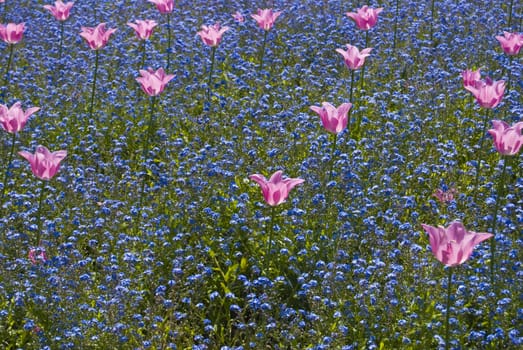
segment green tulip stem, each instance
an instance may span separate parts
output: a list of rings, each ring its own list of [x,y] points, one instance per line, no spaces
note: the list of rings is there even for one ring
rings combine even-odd
[[[275,217],[276,212],[275,211],[275,206],[271,206],[270,221],[268,229],[269,231],[267,246],[267,249],[264,262],[264,269],[267,273],[268,271],[271,253],[273,236],[274,231]]]
[[[261,71],[263,67],[263,61],[265,50],[266,43],[268,32],[266,29],[264,32],[264,36],[261,50],[260,54],[259,65],[259,70]]]
[[[8,86],[9,71],[12,60],[14,47],[14,44],[10,44],[9,47],[9,54],[8,61],[6,67],[4,82],[4,85],[7,90]]]
[[[497,224],[497,216],[500,205],[501,200],[504,194],[504,190],[506,169],[508,161],[508,157],[503,157],[502,155],[501,159],[503,160],[503,165],[497,189],[496,198],[493,215],[492,222],[492,232],[491,232],[494,236],[490,241],[490,252],[491,256],[490,261],[490,277],[491,287],[494,291],[495,275],[495,249],[496,239],[495,239]]]
[[[451,294],[452,272],[452,267],[447,267],[447,278],[448,276],[447,283],[447,297],[446,310],[445,331],[445,350],[449,350],[450,348],[450,329],[449,325],[450,317],[450,312]]]
[[[150,105],[150,113],[149,118],[146,135],[145,144],[142,153],[142,177],[143,175],[142,181],[140,195],[139,205],[140,211],[142,206],[145,190],[146,176],[146,170],[147,164],[146,160],[148,155],[150,141],[152,137],[153,129],[153,122],[155,102],[155,96],[151,96]]]
[[[485,138],[486,131],[487,125],[490,115],[490,109],[486,109],[485,117],[483,121],[483,125],[481,129],[481,135],[479,141],[479,158],[476,165],[476,171],[474,187],[474,202],[476,201],[479,190],[478,185],[479,185],[479,181],[481,166],[482,157],[481,156],[483,150],[483,146]]]
[[[90,102],[89,117],[88,124],[93,118],[93,114],[94,100],[96,88],[97,74],[98,67],[99,61],[99,51],[95,49],[95,64],[93,81],[92,86],[91,97]]]
[[[213,46],[211,49],[211,65],[209,71],[208,81],[207,94],[207,99],[210,103],[211,92],[212,88],[212,79],[214,66],[215,58],[216,46]]]
[[[3,188],[2,195],[1,199],[2,207],[0,207],[0,214],[3,210],[2,209],[4,201],[3,201],[5,196],[7,192],[7,185],[9,170],[11,166],[11,163],[13,158],[15,145],[16,137],[16,133],[12,133],[12,140],[11,147],[8,159],[7,164],[4,175],[3,184]]]
[[[398,17],[399,19],[399,0],[396,0],[395,3],[395,11],[394,28],[393,47],[393,51],[397,50],[396,49],[397,39]]]
[[[170,14],[167,14],[167,21],[168,39],[167,60],[167,65],[166,70],[168,71],[170,67],[171,53],[171,45],[172,38],[171,29],[170,18]]]
[[[59,52],[59,57],[58,55],[59,61],[61,61],[63,48],[63,44],[64,30],[64,21],[61,21],[60,24],[60,35]]]
[[[145,66],[146,52],[146,40],[144,40],[142,41],[141,50],[141,55],[142,53],[141,62],[139,67],[139,71],[141,69],[145,69],[144,66]]]
[[[45,180],[41,180],[41,186],[40,191],[38,208],[37,217],[37,231],[36,242],[35,246],[37,247],[39,246],[41,242],[40,242],[42,230],[42,217],[41,219],[42,213],[43,201],[46,182]]]

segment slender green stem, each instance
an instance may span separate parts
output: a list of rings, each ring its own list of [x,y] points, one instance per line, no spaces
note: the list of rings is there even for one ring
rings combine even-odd
[[[3,183],[3,189],[2,193],[1,202],[2,207],[0,207],[0,212],[1,214],[3,210],[4,198],[7,192],[7,183],[8,179],[9,171],[13,157],[16,138],[16,133],[12,133],[12,140],[11,147],[4,176]]]
[[[394,52],[396,50],[397,38],[398,19],[399,17],[399,0],[396,0],[395,5],[395,13],[394,28],[393,47]]]
[[[146,177],[145,173],[146,173],[147,162],[146,162],[149,150],[149,144],[152,137],[153,129],[153,124],[155,101],[155,96],[151,96],[150,107],[150,113],[149,118],[146,135],[145,144],[142,153],[142,177],[143,175],[140,194],[139,206],[139,210],[141,210],[145,189]]]
[[[333,136],[333,140],[332,144],[330,161],[329,172],[328,180],[326,184],[326,185],[332,180],[334,164],[335,162],[334,158],[335,156],[337,140],[337,134],[332,134]]]
[[[501,200],[504,195],[504,190],[506,169],[508,161],[508,157],[503,157],[502,155],[503,165],[497,189],[496,198],[493,215],[492,222],[492,232],[491,232],[494,236],[490,241],[490,252],[491,256],[490,261],[490,278],[491,286],[492,290],[495,290],[494,286],[495,280],[495,246],[496,240],[495,238],[497,226],[497,216],[500,205]]]
[[[7,11],[7,1],[5,1],[3,7],[2,23],[6,23]]]
[[[431,3],[431,13],[430,30],[430,40],[433,41],[433,25],[435,18],[435,0],[432,0]]]
[[[512,16],[513,4],[513,0],[511,0],[509,4],[508,15],[508,21],[507,26],[510,31],[512,20]]]
[[[261,50],[259,62],[259,70],[261,71],[263,67],[263,61],[265,50],[266,43],[268,32],[266,29],[264,32],[264,36]]]
[[[99,59],[99,51],[95,49],[95,65],[93,82],[92,87],[90,103],[89,116],[88,124],[92,119],[93,115],[94,100],[96,87],[97,75],[97,74]]]
[[[168,40],[167,59],[167,65],[166,70],[168,71],[170,67],[171,45],[171,39],[172,41],[171,34],[171,29],[170,18],[170,14],[167,14],[167,22],[168,36]]]
[[[354,80],[355,70],[351,70],[350,92],[349,98],[349,102],[352,103],[353,103],[353,96]],[[350,108],[348,112],[348,120],[347,127],[349,138],[352,131],[351,128],[351,122],[352,108]]]
[[[44,193],[46,182],[45,180],[41,180],[41,184],[39,200],[37,216],[37,233],[35,246],[39,246],[40,244],[41,235],[42,229],[42,217],[41,219],[43,203]]]
[[[364,64],[361,68],[361,90],[365,89],[364,88],[364,83],[365,69],[366,65]],[[367,48],[368,48],[369,36],[369,31],[368,29],[365,33],[365,44],[364,49]]]
[[[479,147],[478,151],[479,155],[479,158],[476,165],[476,173],[474,187],[474,202],[476,202],[478,191],[479,193],[479,187],[478,189],[481,166],[482,156],[481,156],[483,152],[483,145],[485,138],[486,131],[487,125],[490,115],[490,109],[487,109],[485,115],[482,128],[481,130],[481,134],[479,142]]]
[[[271,206],[271,216],[269,226],[269,233],[268,237],[267,248],[264,264],[265,265],[264,269],[266,272],[268,271],[271,253],[273,236],[274,231],[275,217],[275,206]]]
[[[142,41],[141,50],[141,62],[138,70],[143,69],[144,69],[146,56],[146,40],[144,40]]]
[[[445,332],[445,350],[451,349],[450,348],[450,329],[449,325],[450,315],[451,291],[452,275],[452,267],[447,267],[448,278],[447,283],[447,300],[446,311]]]
[[[63,48],[63,44],[64,30],[64,21],[60,21],[60,36],[59,53],[59,57],[58,55],[59,61],[61,61]]]
[[[214,66],[215,58],[216,47],[214,45],[211,49],[211,64],[209,72],[208,81],[207,95],[207,99],[210,103],[211,92],[212,88],[212,79]]]
[[[6,67],[4,82],[4,85],[7,90],[8,86],[9,71],[12,60],[14,47],[14,44],[10,44],[9,47],[9,54],[8,61]]]

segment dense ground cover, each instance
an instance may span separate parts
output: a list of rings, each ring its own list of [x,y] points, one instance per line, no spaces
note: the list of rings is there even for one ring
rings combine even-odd
[[[495,232],[495,278],[490,278],[491,246],[487,240],[476,247],[469,261],[452,268],[450,308],[450,347],[457,349],[517,349],[523,345],[522,267],[523,197],[522,154],[501,158],[486,131],[492,118],[517,123],[523,116],[522,54],[507,57],[495,37],[505,31],[522,33],[522,6],[515,1],[509,25],[507,1],[371,1],[368,6],[384,8],[375,27],[365,33],[345,14],[366,4],[361,1],[178,1],[169,18],[148,1],[76,1],[63,28],[63,46],[60,50],[60,23],[43,7],[44,1],[7,1],[0,6],[3,23],[26,23],[22,41],[11,46],[0,41],[2,84],[0,103],[10,106],[19,100],[24,108],[41,107],[15,137],[15,150],[34,152],[37,145],[68,152],[57,174],[49,181],[37,180],[26,160],[16,154],[9,165],[12,134],[0,133],[0,175],[7,174],[0,218],[0,345],[6,349],[342,349],[430,349],[444,346],[449,270],[432,255],[428,236],[420,224],[447,226],[458,219],[472,232]],[[483,78],[510,80],[500,105],[483,109],[463,86],[462,71],[480,68]],[[273,207],[266,204],[258,185],[248,177],[255,172],[268,177],[279,169],[287,176],[305,180],[291,191],[286,202]],[[335,137],[324,129],[317,114],[309,108],[325,101],[337,106],[351,101],[351,127]],[[176,75],[154,101],[140,89],[138,70],[149,66]],[[209,77],[212,50],[196,35],[201,26],[218,22],[229,27],[216,50],[211,81]],[[93,27],[102,22],[117,30],[96,54],[79,34],[82,26]],[[373,48],[363,67],[352,75],[337,50],[348,45]],[[149,18],[158,21],[142,58],[142,45],[126,22]],[[266,35],[250,15],[267,6],[282,12]],[[438,190],[456,190],[451,201],[439,201],[433,194]],[[96,82],[92,113],[90,100],[96,66]],[[231,14],[241,11],[246,21],[238,23]],[[43,249],[46,258],[33,259]],[[350,100],[351,78],[355,87]]]

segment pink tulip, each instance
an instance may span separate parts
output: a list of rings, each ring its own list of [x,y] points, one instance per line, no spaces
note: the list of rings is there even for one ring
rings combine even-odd
[[[7,106],[0,104],[0,124],[4,130],[10,133],[16,133],[22,130],[26,124],[29,117],[40,109],[39,107],[32,107],[28,109],[24,112],[21,107],[21,102],[17,102],[8,109]]]
[[[60,166],[60,162],[67,156],[67,151],[63,150],[58,151],[54,152],[50,152],[45,146],[38,145],[34,154],[24,151],[18,152],[21,156],[28,160],[31,166],[31,170],[36,177],[43,180],[49,180],[54,177],[58,170]]]
[[[73,7],[74,3],[72,2],[67,2],[65,5],[62,1],[58,0],[59,1],[55,1],[55,6],[50,5],[46,5],[42,6],[47,10],[50,11],[55,18],[59,21],[64,21],[68,19],[70,15],[70,9]]]
[[[357,27],[362,30],[368,30],[372,28],[376,25],[379,13],[383,11],[383,8],[378,8],[376,9],[370,8],[366,5],[361,8],[356,11],[358,12],[347,12],[346,15],[351,18],[355,21]]]
[[[140,84],[143,91],[150,96],[156,96],[160,94],[164,89],[167,83],[174,78],[173,74],[166,75],[162,67],[155,72],[151,67],[147,70],[140,70],[141,77],[135,78]]]
[[[466,230],[461,222],[455,221],[447,229],[441,226],[435,227],[423,224],[422,225],[425,231],[429,234],[429,238],[432,252],[438,260],[447,266],[453,266],[461,264],[470,258],[474,248],[478,244],[494,236],[490,233],[478,233]]]
[[[202,25],[201,28],[202,30],[197,32],[197,33],[205,44],[212,47],[215,47],[219,45],[221,41],[223,33],[230,28],[226,26],[220,29],[220,24],[216,23],[215,25],[210,26]]]
[[[437,198],[439,202],[444,203],[446,203],[452,201],[454,198],[454,194],[457,192],[456,189],[452,188],[444,192],[442,189],[438,189],[434,192],[433,196]]]
[[[523,46],[523,34],[513,33],[508,32],[504,31],[504,36],[496,36],[496,39],[499,41],[503,51],[508,55],[517,55],[520,51]]]
[[[256,182],[260,185],[265,200],[269,205],[274,206],[278,205],[284,202],[292,188],[304,182],[304,179],[294,178],[290,178],[282,179],[282,171],[276,171],[270,178],[268,182],[263,175],[258,174],[254,174],[249,176],[250,179]]]
[[[523,127],[523,122],[519,122],[515,124],[511,127],[510,125],[503,121],[497,120],[492,120],[493,128],[488,131],[494,139],[494,145],[496,149],[500,154],[505,155],[513,155],[517,154],[523,145],[523,137],[522,133]]]
[[[325,129],[329,132],[336,134],[342,131],[347,127],[348,121],[348,112],[353,105],[350,103],[343,103],[337,108],[331,104],[327,102],[323,102],[321,107],[315,106],[311,106],[310,109],[317,113],[320,117],[323,125]]]
[[[243,23],[245,20],[244,16],[240,13],[242,12],[237,11],[232,15],[234,19],[234,20],[240,23]]]
[[[493,108],[497,106],[502,100],[505,89],[505,83],[503,80],[497,81],[492,81],[489,77],[484,80],[479,80],[472,86],[464,87],[473,94],[477,101],[480,106],[484,108]]]
[[[107,43],[110,36],[118,29],[108,29],[107,32],[105,28],[106,24],[101,22],[97,27],[81,27],[82,31],[80,34],[87,42],[91,49],[96,50],[104,47]]]
[[[16,24],[14,23],[9,23],[5,26],[0,24],[0,39],[9,44],[15,44],[21,41],[23,37],[23,34],[25,30],[25,23]]]
[[[47,257],[46,253],[45,248],[41,247],[36,247],[38,248],[32,248],[29,250],[28,257],[32,264],[34,264],[43,263],[47,261]]]
[[[136,23],[127,23],[127,25],[134,29],[136,34],[138,38],[142,40],[146,40],[149,39],[152,34],[153,29],[157,26],[157,22],[153,20],[137,20]]]
[[[477,71],[470,70],[466,70],[462,72],[463,84],[466,89],[470,87],[474,87],[476,84],[476,82],[481,80],[481,74],[480,69],[475,70]]]
[[[370,56],[370,52],[372,51],[372,48],[368,48],[364,49],[360,52],[358,48],[349,44],[346,44],[347,48],[347,51],[340,49],[336,49],[337,52],[343,55],[344,61],[348,68],[352,70],[356,70],[360,68],[364,65],[366,57]]]
[[[150,2],[155,4],[160,13],[164,14],[168,14],[172,12],[174,8],[174,0],[147,0]]]
[[[277,12],[273,12],[273,10],[271,9],[258,9],[256,14],[252,14],[251,17],[255,19],[257,22],[260,28],[267,31],[271,29],[273,27],[275,20],[279,17],[282,12],[281,11]]]

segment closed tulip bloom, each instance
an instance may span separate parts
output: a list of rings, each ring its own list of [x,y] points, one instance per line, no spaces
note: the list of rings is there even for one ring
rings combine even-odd
[[[520,51],[523,46],[523,34],[513,33],[508,32],[504,31],[504,36],[496,36],[496,39],[499,41],[503,51],[508,55],[517,55]]]
[[[154,3],[156,6],[159,12],[163,14],[168,14],[172,12],[174,8],[174,0],[149,0],[149,2]]]
[[[245,19],[241,12],[237,11],[232,15],[234,19],[234,20],[240,23],[242,23],[246,20]]]
[[[379,8],[375,9],[369,7],[366,5],[361,8],[356,11],[358,12],[347,12],[346,15],[355,21],[357,27],[362,30],[368,30],[372,28],[376,25],[379,13],[383,11],[383,8]]]
[[[164,89],[167,83],[174,78],[173,74],[166,75],[162,67],[155,72],[151,67],[147,70],[140,70],[141,77],[135,78],[140,84],[143,91],[150,96],[156,96],[160,94]]]
[[[43,180],[49,180],[54,177],[58,170],[60,166],[60,162],[67,156],[67,152],[64,150],[54,152],[50,152],[45,146],[38,145],[34,154],[24,151],[18,152],[21,156],[28,160],[31,166],[31,170],[36,177]]]
[[[348,68],[352,70],[356,70],[360,68],[364,65],[366,57],[370,56],[370,52],[372,51],[372,48],[368,48],[364,49],[360,52],[358,48],[347,43],[347,51],[340,49],[335,50],[342,55],[344,59],[344,61]]]
[[[23,34],[25,30],[25,23],[16,24],[14,23],[9,23],[6,25],[0,25],[0,39],[9,44],[15,44],[21,41],[23,37]]]
[[[514,155],[518,153],[523,145],[523,137],[522,133],[523,127],[523,122],[519,122],[515,124],[511,127],[510,125],[503,121],[497,120],[492,120],[493,128],[488,131],[494,139],[494,145],[496,149],[500,154],[505,155]]]
[[[441,189],[437,189],[434,193],[433,196],[437,198],[439,202],[444,203],[450,202],[450,201],[454,200],[454,196],[457,191],[453,188],[450,189],[445,191]]]
[[[272,8],[270,9],[258,9],[256,14],[252,14],[251,17],[256,20],[256,21],[261,29],[268,31],[269,30],[273,27],[275,20],[279,17],[282,12],[281,11],[277,12],[273,12]]]
[[[153,30],[157,25],[157,22],[153,20],[136,20],[136,23],[127,23],[127,25],[134,29],[136,34],[138,38],[142,40],[146,40],[149,39],[152,34]]]
[[[470,258],[475,246],[494,236],[490,233],[478,233],[466,230],[461,222],[455,221],[447,228],[441,226],[435,227],[423,224],[422,225],[425,231],[429,234],[429,238],[432,252],[438,260],[447,266],[455,266],[463,263]]]
[[[106,30],[105,28],[106,24],[101,22],[98,26],[94,27],[81,27],[82,31],[80,34],[87,42],[91,49],[96,50],[104,47],[107,43],[110,37],[118,29],[110,29]]]
[[[277,171],[272,175],[268,181],[263,175],[259,174],[254,174],[249,176],[249,178],[259,184],[261,188],[264,198],[267,203],[272,206],[276,206],[284,202],[287,198],[291,189],[305,181],[303,179],[295,178],[290,178],[282,179],[282,171]]]
[[[0,104],[0,124],[4,130],[10,133],[16,133],[22,130],[26,124],[29,117],[40,109],[39,107],[32,107],[28,109],[24,112],[22,108],[21,108],[21,102],[17,102],[10,107],[12,108],[7,108],[7,106]]]
[[[70,9],[73,7],[74,3],[72,2],[68,2],[64,4],[62,1],[58,0],[59,1],[55,1],[55,5],[54,6],[50,5],[46,5],[42,6],[47,10],[50,11],[55,18],[59,21],[64,21],[68,19],[70,15]]]
[[[475,70],[477,71],[470,70],[466,70],[462,72],[463,84],[466,89],[469,87],[474,87],[476,84],[476,82],[481,80],[481,73],[480,69]]]
[[[343,103],[337,108],[331,104],[327,102],[323,102],[321,107],[315,106],[311,106],[310,109],[317,113],[320,117],[322,123],[324,127],[327,131],[335,134],[339,133],[344,130],[347,126],[348,122],[348,112],[353,105],[350,103]]]
[[[36,247],[38,248],[32,248],[29,250],[28,257],[32,264],[45,263],[47,260],[47,256],[45,248],[41,247]]]

